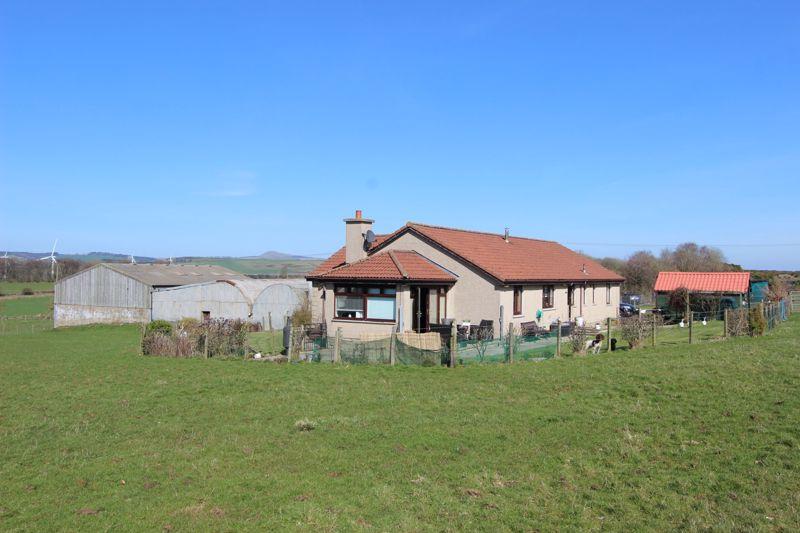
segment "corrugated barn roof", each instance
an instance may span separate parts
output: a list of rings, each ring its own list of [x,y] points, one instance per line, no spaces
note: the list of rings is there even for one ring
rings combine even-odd
[[[243,275],[230,269],[221,266],[172,264],[174,265],[160,264],[105,263],[101,265],[151,286],[174,286],[200,283],[222,279],[249,279]]]

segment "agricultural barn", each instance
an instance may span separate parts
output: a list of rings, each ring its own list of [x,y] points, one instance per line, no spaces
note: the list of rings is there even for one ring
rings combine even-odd
[[[214,266],[102,263],[60,280],[55,284],[54,313],[54,326],[58,327],[97,323],[127,323],[148,322],[151,318],[151,293],[157,289],[193,284],[221,279],[244,279],[243,275],[223,267]]]
[[[307,299],[311,284],[304,280],[293,280],[225,279],[159,290],[152,293],[153,319],[161,319],[173,322],[185,318],[192,318],[203,320],[218,318],[238,319],[260,323],[266,328],[282,328],[285,323],[285,318],[290,315]]]

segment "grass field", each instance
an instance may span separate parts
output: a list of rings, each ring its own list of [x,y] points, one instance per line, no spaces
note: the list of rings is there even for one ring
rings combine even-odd
[[[189,264],[208,265],[216,265],[223,266],[247,275],[263,275],[278,276],[284,274],[284,267],[288,275],[294,277],[301,276],[313,270],[322,261],[312,260],[284,260],[252,259],[230,258],[203,258],[191,261]]]
[[[140,357],[137,327],[84,327],[0,338],[0,528],[4,530],[396,530],[471,530],[640,529],[797,530],[800,518],[800,315],[762,338],[680,345],[512,365],[475,365],[455,369],[412,367],[359,367]],[[295,422],[306,419],[313,430],[300,431]]]
[[[29,288],[36,292],[52,292],[54,289],[54,284],[51,282],[22,282],[0,281],[0,295],[10,295],[21,294],[23,289]]]
[[[53,296],[31,296],[29,297],[22,297],[16,298],[0,299],[0,316],[15,317],[48,314],[52,314]]]

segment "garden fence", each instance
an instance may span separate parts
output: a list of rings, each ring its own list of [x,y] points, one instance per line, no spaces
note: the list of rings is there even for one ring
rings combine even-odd
[[[7,335],[19,335],[36,333],[54,329],[52,315],[42,315],[14,316],[11,317],[5,316],[0,316],[0,336]]]

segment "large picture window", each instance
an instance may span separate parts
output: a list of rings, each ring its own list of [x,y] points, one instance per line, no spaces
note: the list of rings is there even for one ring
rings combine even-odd
[[[553,297],[554,291],[554,285],[547,285],[543,287],[542,296],[542,309],[549,309],[554,307]]]
[[[335,317],[341,319],[385,321],[390,322],[395,321],[396,301],[396,289],[392,287],[345,286],[335,286]]]

